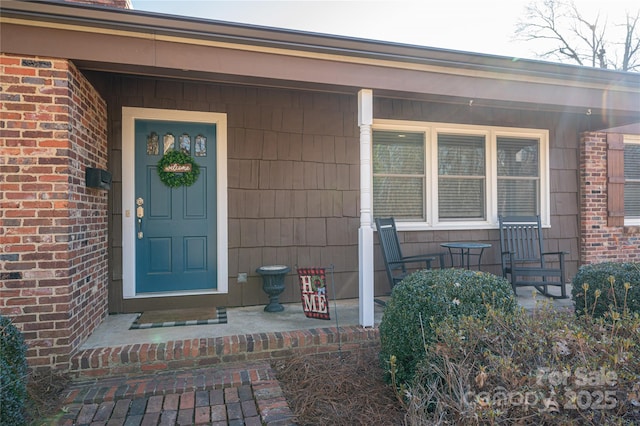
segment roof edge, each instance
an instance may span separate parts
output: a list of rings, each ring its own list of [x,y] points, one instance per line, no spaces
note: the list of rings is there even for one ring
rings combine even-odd
[[[90,5],[51,0],[34,2],[28,1],[4,0],[0,5],[0,15],[8,17],[19,17],[54,22],[80,24],[105,28],[176,36],[197,39],[208,39],[296,50],[389,60],[398,62],[415,63],[515,74],[522,76],[542,77],[596,84],[614,84],[636,88],[640,86],[640,73],[627,72],[532,60],[406,44],[262,26],[155,13],[151,12],[111,8],[106,6]]]

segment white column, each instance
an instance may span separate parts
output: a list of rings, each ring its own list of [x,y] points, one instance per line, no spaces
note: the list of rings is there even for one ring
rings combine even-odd
[[[361,89],[358,94],[358,123],[360,130],[360,210],[359,247],[359,324],[364,327],[374,327],[374,250],[372,220],[371,156],[371,130],[373,118],[373,94],[371,89]]]

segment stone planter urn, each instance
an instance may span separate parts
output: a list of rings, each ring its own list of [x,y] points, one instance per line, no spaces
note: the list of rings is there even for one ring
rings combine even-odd
[[[279,303],[279,295],[285,290],[284,280],[286,275],[290,270],[289,266],[281,265],[272,265],[268,266],[262,266],[255,271],[263,277],[263,291],[269,296],[270,300],[269,304],[264,309],[265,312],[280,312],[284,310],[284,306]]]

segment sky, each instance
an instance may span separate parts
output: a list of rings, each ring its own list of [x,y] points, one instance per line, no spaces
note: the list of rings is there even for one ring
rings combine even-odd
[[[306,31],[456,50],[512,57],[538,59],[536,52],[541,52],[542,46],[519,40],[515,37],[516,24],[525,14],[526,7],[533,0],[389,0],[365,1],[343,0],[324,1],[304,0],[291,1],[255,0],[218,1],[204,0],[131,0],[135,10],[196,17],[200,18]],[[596,16],[599,10],[601,16],[609,17],[610,22],[622,20],[626,10],[635,11],[640,7],[633,0],[575,0],[576,5],[589,16]]]

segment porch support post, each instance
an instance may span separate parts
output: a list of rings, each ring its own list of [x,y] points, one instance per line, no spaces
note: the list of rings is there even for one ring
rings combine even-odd
[[[360,226],[358,235],[359,239],[359,324],[364,327],[374,327],[374,271],[372,214],[371,179],[371,130],[373,118],[373,94],[371,89],[361,89],[358,94],[358,123],[360,130]]]

